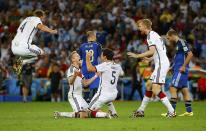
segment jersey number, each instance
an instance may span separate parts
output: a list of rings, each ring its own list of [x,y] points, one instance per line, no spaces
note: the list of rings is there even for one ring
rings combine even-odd
[[[116,81],[116,76],[115,78],[116,71],[112,71],[112,74],[113,80],[111,80],[111,84],[113,85]]]
[[[94,52],[91,48],[90,50],[86,50],[86,54],[88,52],[90,52],[92,55],[90,59],[90,62],[93,62],[94,60]]]
[[[20,29],[22,33],[27,22],[25,22],[20,28]]]

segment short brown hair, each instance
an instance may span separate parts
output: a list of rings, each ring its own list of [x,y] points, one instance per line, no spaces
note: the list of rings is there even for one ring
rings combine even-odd
[[[137,20],[137,24],[138,26],[141,22],[142,23],[149,29],[151,29],[152,25],[152,23],[150,19],[142,19],[138,21]]]
[[[36,10],[33,12],[34,17],[35,16],[40,17],[45,16],[45,12],[42,10],[38,10],[40,9]]]
[[[69,57],[69,60],[72,61],[72,58],[75,53],[77,53],[77,51],[72,51]]]
[[[167,33],[168,36],[172,36],[173,35],[178,36],[178,34],[174,29],[170,29]]]

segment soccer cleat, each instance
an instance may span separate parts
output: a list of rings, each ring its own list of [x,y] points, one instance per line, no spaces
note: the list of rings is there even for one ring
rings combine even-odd
[[[58,111],[54,111],[54,114],[53,115],[55,119],[58,119],[60,117],[60,113]]]
[[[118,118],[118,115],[116,113],[114,114],[113,115],[111,110],[108,111],[108,112],[111,116],[113,118]]]
[[[23,61],[21,57],[19,57],[16,61],[15,66],[14,64],[13,68],[15,72],[18,76],[19,77],[21,73],[22,69],[22,65]]]
[[[144,117],[144,111],[139,111],[141,110],[137,111],[134,111],[131,117],[129,118],[133,118]]]
[[[177,116],[193,116],[193,112],[186,112],[184,113]]]
[[[176,117],[176,112],[175,111],[172,113],[168,112],[166,116],[168,118],[172,118]]]
[[[111,117],[110,113],[107,113],[106,117],[104,118],[112,119],[112,115]]]
[[[167,113],[162,113],[161,116],[166,117],[167,115]]]

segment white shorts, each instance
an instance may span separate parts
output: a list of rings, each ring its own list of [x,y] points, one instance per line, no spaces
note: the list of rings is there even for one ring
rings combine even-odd
[[[14,55],[23,56],[21,57],[28,56],[37,56],[42,54],[43,52],[43,50],[35,45],[27,45],[23,44],[13,41],[12,40],[12,44],[11,49]]]
[[[72,96],[72,94],[68,94],[68,100],[74,112],[76,112],[83,111],[88,109],[88,103],[84,100],[82,96],[80,95],[73,94]]]
[[[165,82],[165,78],[166,80],[167,73],[169,69],[169,64],[165,64],[164,66],[163,64],[160,66],[155,67],[155,68],[150,78],[152,81],[152,83],[159,83],[164,84]]]
[[[89,105],[89,109],[92,110],[97,110],[101,108],[104,104],[108,104],[110,102],[114,101],[116,99],[117,95],[116,93],[115,93],[111,95],[102,95],[100,94],[99,96],[99,93],[96,93],[92,99]]]

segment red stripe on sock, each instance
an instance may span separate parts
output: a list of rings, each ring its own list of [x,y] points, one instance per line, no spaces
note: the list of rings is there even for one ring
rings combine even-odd
[[[161,100],[162,98],[166,97],[165,93],[164,93],[161,91],[158,95],[158,96]]]
[[[152,91],[146,91],[145,96],[149,97],[150,99],[152,96]]]
[[[94,118],[96,118],[96,115],[97,111],[92,111],[91,113],[91,117]]]

